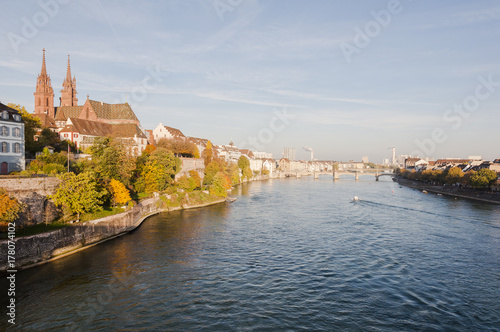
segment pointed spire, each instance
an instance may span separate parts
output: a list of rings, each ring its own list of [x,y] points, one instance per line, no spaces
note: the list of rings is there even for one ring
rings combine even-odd
[[[70,56],[68,53],[68,59],[67,70],[66,81],[70,82],[72,81],[71,77],[70,60]]]
[[[45,48],[43,48],[43,59],[41,71],[40,75],[43,76],[47,76],[46,66],[45,57]]]

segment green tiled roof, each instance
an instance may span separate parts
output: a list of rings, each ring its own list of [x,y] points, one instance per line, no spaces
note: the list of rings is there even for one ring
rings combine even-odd
[[[138,121],[137,117],[128,103],[118,104],[109,104],[97,101],[89,100],[92,107],[99,118],[112,120],[113,119],[118,119],[131,120]]]

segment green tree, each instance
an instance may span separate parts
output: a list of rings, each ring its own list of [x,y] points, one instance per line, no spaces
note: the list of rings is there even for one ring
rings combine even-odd
[[[250,162],[248,158],[242,155],[242,156],[239,157],[238,162],[238,167],[243,171],[246,167],[250,167]]]
[[[57,206],[64,206],[73,214],[77,214],[77,218],[80,219],[81,213],[88,213],[101,210],[107,191],[101,187],[97,181],[91,173],[85,172],[77,175],[72,172],[70,172],[57,176],[62,180],[55,194],[50,197]]]
[[[487,169],[482,169],[474,173],[470,178],[470,185],[471,185],[476,188],[484,188],[489,187],[496,181],[497,177],[497,173],[491,170]]]
[[[253,177],[253,173],[249,166],[248,166],[243,169],[243,178],[246,178],[248,180],[252,178]]]
[[[207,165],[205,169],[204,174],[203,184],[207,185],[211,185],[213,181],[216,174],[222,170],[219,163],[215,161],[212,161]]]
[[[179,158],[175,157],[173,153],[164,148],[158,148],[152,152],[149,161],[156,161],[160,165],[164,167],[166,172],[167,176],[166,180],[168,185],[172,185],[174,182],[175,175],[180,172],[182,167],[182,163]]]
[[[90,147],[90,152],[92,156],[92,168],[98,175],[100,179],[106,180],[115,179],[126,185],[130,184],[131,178],[135,169],[135,159],[128,151],[128,150],[120,140],[109,137],[100,137],[95,139],[94,144]]]

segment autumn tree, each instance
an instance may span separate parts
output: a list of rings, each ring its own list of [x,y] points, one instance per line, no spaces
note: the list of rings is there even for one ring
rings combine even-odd
[[[180,157],[195,158],[199,158],[199,153],[198,149],[195,144],[191,142],[186,139],[170,139],[162,138],[157,142],[157,147],[166,149],[172,152],[175,156]]]
[[[238,165],[239,164],[233,163],[235,164],[231,164],[228,169],[228,175],[232,183],[232,184],[236,184],[240,183],[240,177],[241,171]]]
[[[213,181],[216,174],[222,170],[220,164],[216,161],[211,161],[205,168],[204,175],[203,184],[207,185],[211,185]]]
[[[181,163],[180,159],[174,156],[173,153],[164,148],[156,148],[146,160],[145,164],[137,167],[142,169],[138,179],[135,184],[136,191],[150,193],[157,191],[163,191],[174,184],[175,175],[181,170]]]
[[[201,188],[202,183],[202,179],[198,172],[195,170],[190,170],[189,173],[191,179],[196,183],[196,187],[194,188]]]
[[[3,228],[10,222],[12,222],[17,219],[22,208],[22,205],[15,198],[11,198],[3,188],[0,188],[0,227]]]
[[[207,141],[207,144],[204,151],[203,150],[202,156],[204,159],[205,165],[207,166],[212,162],[213,158],[213,147],[211,141],[209,141],[211,140]]]
[[[77,214],[77,218],[80,219],[81,213],[90,213],[96,211],[101,210],[107,191],[100,186],[98,182],[90,172],[81,173],[77,175],[73,172],[69,172],[58,176],[61,180],[55,195],[49,196],[57,206],[64,206],[69,210],[71,214]]]
[[[125,204],[131,200],[130,194],[128,190],[122,183],[117,180],[111,178],[110,182],[111,192],[113,196],[113,203],[121,205]]]
[[[444,178],[446,183],[450,184],[455,184],[461,181],[461,180],[464,176],[464,174],[462,170],[458,167],[453,167],[448,170],[447,170],[446,174]]]
[[[218,172],[214,177],[212,183],[212,184],[209,189],[210,193],[216,196],[221,197],[227,197],[227,190],[231,189],[231,182],[227,175],[222,172]]]

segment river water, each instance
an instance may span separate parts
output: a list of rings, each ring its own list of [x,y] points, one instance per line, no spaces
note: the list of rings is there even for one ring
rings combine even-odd
[[[233,194],[238,201],[205,208],[158,215],[148,219],[135,232],[62,259],[17,274],[17,323],[15,331],[202,331],[351,330],[391,331],[418,330],[433,331],[498,330],[500,326],[500,206],[438,196],[399,186],[387,178],[375,183],[373,176],[363,176],[356,182],[350,176],[335,182],[326,176],[316,180],[311,178],[274,180],[253,183],[237,188]],[[0,323],[0,331],[8,326],[4,317]],[[359,196],[360,202],[351,203],[350,198]],[[0,286],[5,290],[6,284],[3,277]]]

